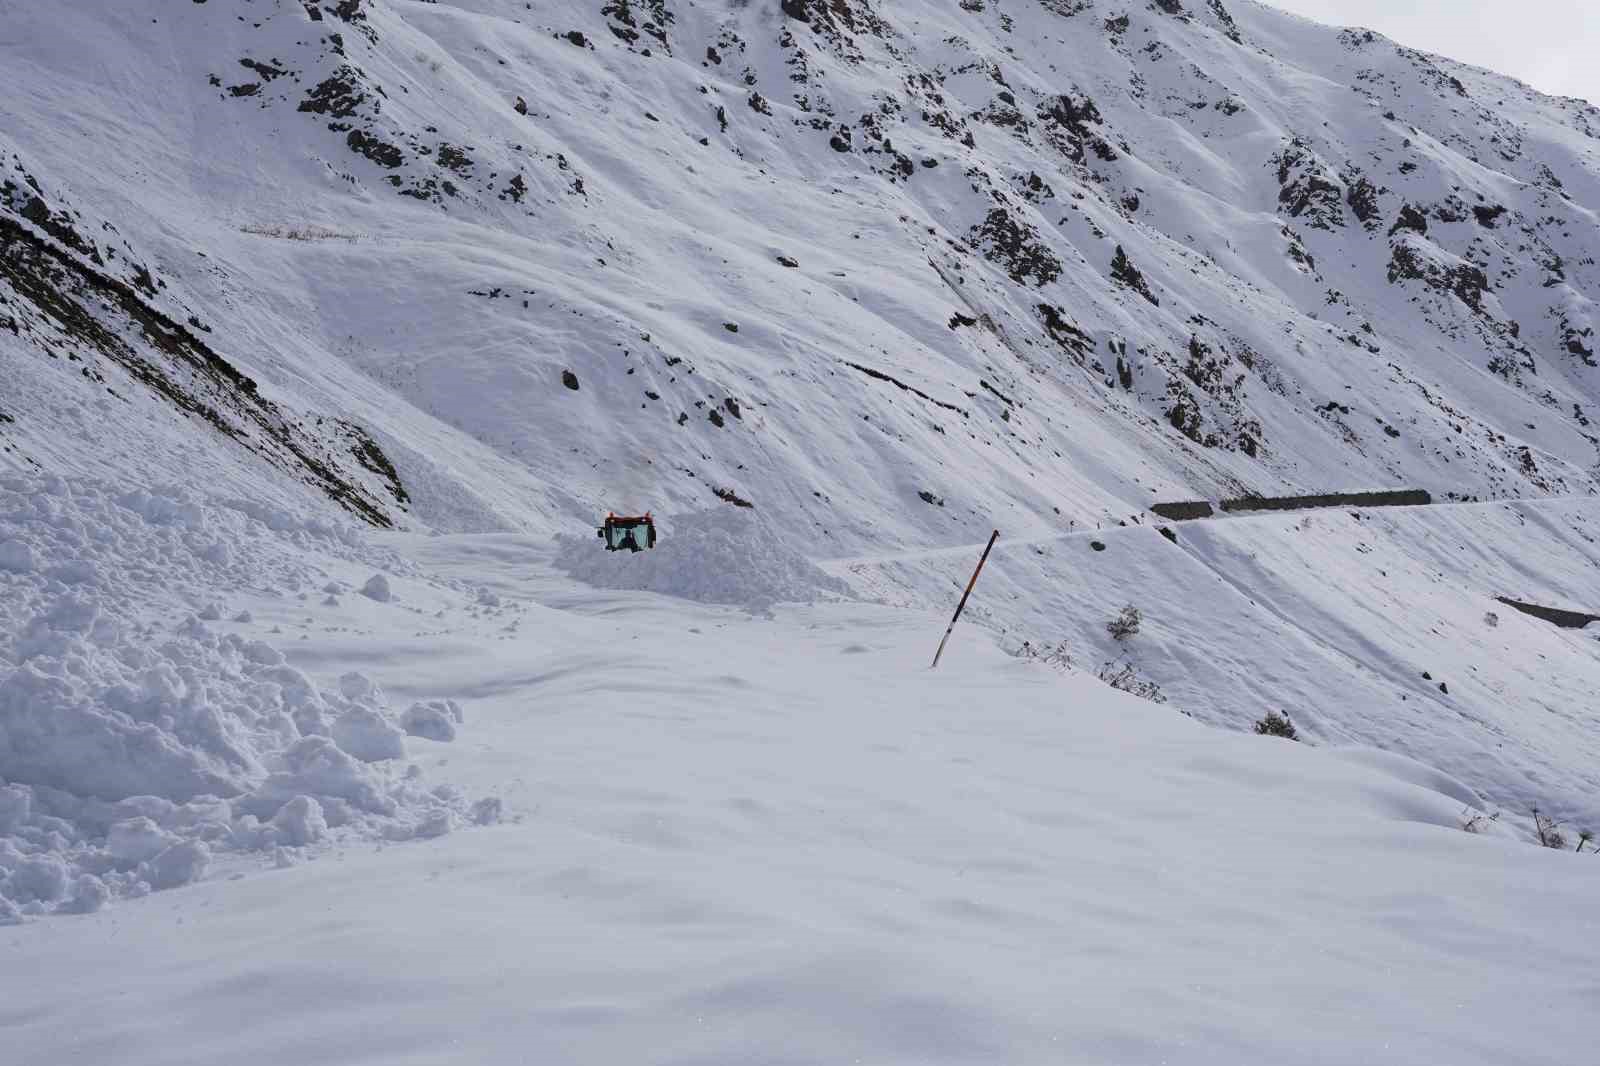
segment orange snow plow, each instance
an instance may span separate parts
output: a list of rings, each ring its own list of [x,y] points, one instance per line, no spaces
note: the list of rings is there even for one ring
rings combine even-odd
[[[654,548],[656,541],[656,531],[650,512],[639,516],[620,516],[609,512],[604,523],[597,531],[597,536],[604,540],[606,551],[629,550],[635,552]]]

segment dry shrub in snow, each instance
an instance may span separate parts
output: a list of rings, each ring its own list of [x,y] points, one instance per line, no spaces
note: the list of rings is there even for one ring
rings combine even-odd
[[[1564,850],[1567,843],[1566,835],[1561,832],[1560,824],[1557,820],[1534,807],[1532,811],[1538,842],[1545,847],[1558,850]]]
[[[1161,691],[1157,683],[1139,676],[1135,666],[1130,662],[1121,664],[1120,668],[1113,660],[1102,665],[1096,675],[1100,679],[1115,689],[1129,693],[1159,704],[1167,703],[1167,698]]]
[[[1069,644],[1065,640],[1053,646],[1037,645],[1025,640],[1016,653],[1018,657],[1038,661],[1065,668],[1070,668],[1072,664]]]

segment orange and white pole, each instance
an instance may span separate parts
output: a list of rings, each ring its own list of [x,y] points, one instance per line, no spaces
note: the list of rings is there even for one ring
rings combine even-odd
[[[999,530],[994,530],[990,539],[958,604],[949,626],[940,642],[930,669],[936,668],[946,644],[963,610],[990,553],[999,536]]]

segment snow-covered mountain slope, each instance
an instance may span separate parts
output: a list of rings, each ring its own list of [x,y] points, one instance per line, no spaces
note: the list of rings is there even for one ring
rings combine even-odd
[[[876,543],[959,543],[996,522],[1021,533],[1136,512],[1160,497],[1409,486],[1472,496],[1593,492],[1597,468],[1593,318],[1600,112],[1364,34],[1321,27],[1253,4],[1037,2],[874,6],[861,0],[743,4],[218,0],[128,5],[77,0],[7,11],[4,211],[8,254],[6,457],[103,468],[139,437],[179,451],[166,432],[183,407],[136,368],[181,365],[140,316],[163,313],[181,336],[262,386],[244,395],[230,378],[191,388],[231,437],[188,432],[176,462],[259,482],[253,452],[324,492],[403,524],[552,528],[609,507],[702,508],[729,490],[836,556]],[[134,348],[136,360],[90,336],[76,307]],[[76,413],[87,430],[65,447],[59,427]],[[92,268],[120,288],[66,278]],[[128,426],[111,440],[93,410]]]
[[[842,944],[876,921],[887,941],[837,963],[796,957],[774,972],[684,950],[697,974],[616,1046],[597,1032],[638,1001],[580,997],[534,1026],[588,1062],[635,1058],[689,1009],[792,1026],[792,1002],[835,1017],[830,976],[861,962],[858,1054],[880,1061],[1047,1061],[1054,997],[1004,1005],[999,983],[1082,940],[998,865],[909,925],[891,902],[927,880],[925,852],[1032,819],[1052,832],[1093,810],[1097,906],[1178,867],[1200,879],[1196,938],[1179,946],[1191,989],[1169,1003],[1226,1062],[1297,1059],[1247,1006],[1342,950],[1290,1013],[1297,1025],[1346,1029],[1353,1014],[1413,1058],[1507,1062],[1523,1048],[1481,997],[1540,988],[1538,1061],[1574,1062],[1578,983],[1593,957],[1537,916],[1575,906],[1574,858],[1467,838],[1459,820],[1504,806],[1501,835],[1530,840],[1534,803],[1578,829],[1595,826],[1600,641],[1516,615],[1496,595],[1600,612],[1596,337],[1600,111],[1359,32],[1324,28],[1242,0],[870,2],[866,0],[151,0],[0,6],[0,919],[85,910],[203,875],[490,822],[496,794],[527,822],[450,843],[499,888],[418,951],[494,936],[485,922],[529,876],[584,894],[583,934],[615,935],[605,900],[637,899],[662,958],[725,933],[753,958],[790,933]],[[1445,507],[1219,519],[1159,536],[1146,509],[1158,499],[1427,488]],[[912,628],[932,639],[993,527],[1005,535],[968,613],[1012,650],[1064,641],[1077,673],[1001,659],[967,627],[951,692],[915,675]],[[719,876],[812,859],[841,903],[789,922],[776,886],[733,933]],[[1350,989],[1416,984],[1393,960],[1396,929],[1428,941],[1419,966],[1465,975],[1428,988],[1421,1036]],[[959,970],[965,947],[997,961],[978,1005],[934,1044],[894,1041],[890,1028],[925,1030],[956,994],[905,975]],[[1247,932],[1261,955],[1292,941],[1284,964],[1228,1004],[1238,1024],[1210,1030],[1218,949]],[[664,547],[640,559],[600,554],[591,532],[598,513],[651,509],[663,518]],[[1315,746],[1373,745],[1345,754],[1200,731],[1177,714],[1244,729],[1269,710],[1288,710]],[[9,1015],[40,1059],[72,1039],[44,981]],[[933,770],[902,768],[891,733],[988,766],[964,793]],[[777,827],[740,853],[738,828],[663,830],[675,810],[719,807]],[[1083,1061],[1158,1057],[1132,1017],[1078,1047]],[[1091,842],[1045,834],[1035,874],[1063,884]],[[1173,937],[1145,943],[1116,996],[1147,998]],[[270,936],[294,906],[261,904],[269,928],[228,918],[194,949]],[[634,881],[595,885],[593,838],[622,839]],[[1160,686],[1170,708],[1131,703],[1083,675],[1107,662],[1123,687]],[[288,941],[267,969],[274,982],[299,974],[288,954],[348,946],[339,933]],[[1098,916],[1109,942],[1134,936],[1161,898]],[[1285,896],[1317,902],[1269,938],[1260,940],[1260,910]],[[360,867],[413,888],[434,860],[414,854]],[[374,953],[366,1001],[397,1005],[390,958]],[[1118,643],[1103,625],[1126,602],[1145,611],[1142,633]],[[43,935],[24,930],[1,946],[42,975]],[[708,1038],[677,1056],[747,1060],[736,1038]],[[1176,857],[1152,825],[1199,812]],[[339,874],[286,874],[310,892],[342,892]],[[1443,1053],[1440,1016],[1477,1008]],[[901,950],[906,936],[952,945],[936,959]],[[884,601],[797,610],[775,603],[853,597]],[[458,724],[471,756],[432,757]],[[557,984],[577,971],[557,957],[532,977]],[[772,619],[723,614],[682,600],[732,603]],[[141,1023],[136,1007],[108,1036],[125,1044]]]

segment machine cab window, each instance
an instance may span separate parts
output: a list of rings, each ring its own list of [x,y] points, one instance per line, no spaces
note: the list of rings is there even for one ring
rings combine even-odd
[[[615,514],[608,514],[603,526],[598,529],[597,534],[605,543],[606,551],[626,550],[634,552],[655,548],[656,534],[652,516],[648,512],[641,516],[619,516]]]

